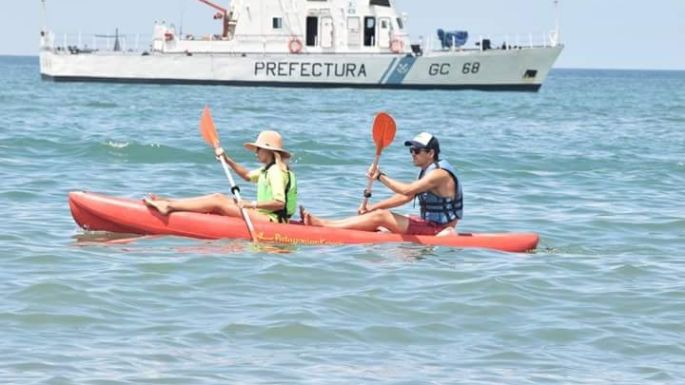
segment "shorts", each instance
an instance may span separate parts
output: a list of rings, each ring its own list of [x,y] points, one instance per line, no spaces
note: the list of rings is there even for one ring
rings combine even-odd
[[[408,219],[409,222],[406,234],[411,235],[436,235],[449,226],[449,224],[443,224],[443,225],[435,223],[436,222],[427,221],[417,216],[409,216]]]

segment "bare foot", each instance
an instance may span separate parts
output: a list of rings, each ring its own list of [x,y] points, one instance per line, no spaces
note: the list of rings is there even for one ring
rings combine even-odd
[[[160,196],[153,193],[148,193],[146,196],[147,199],[158,201],[162,200],[165,201],[170,201],[171,199],[166,197]]]
[[[152,197],[147,197],[143,199],[143,203],[148,207],[153,208],[161,214],[166,216],[170,213],[169,202],[170,201],[157,199],[152,199]]]
[[[316,217],[309,212],[302,206],[300,206],[300,215],[302,219],[302,223],[305,225],[310,226],[320,226],[318,227],[324,226],[324,224],[322,220]]]
[[[451,227],[449,227],[444,229],[437,234],[436,235],[437,237],[452,236],[458,235],[458,234],[455,228]]]

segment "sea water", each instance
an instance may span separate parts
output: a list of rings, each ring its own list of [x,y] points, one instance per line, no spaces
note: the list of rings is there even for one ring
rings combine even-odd
[[[60,83],[40,81],[37,58],[0,57],[0,203],[4,209],[0,226],[0,383],[10,384],[681,384],[685,375],[685,72],[553,70],[539,93],[291,89]],[[177,197],[229,191],[226,177],[197,130],[202,107],[210,104],[224,148],[244,166],[258,167],[255,156],[242,147],[265,128],[281,131],[299,181],[300,203],[324,218],[351,216],[362,199],[366,171],[375,154],[370,130],[375,112],[386,111],[396,118],[397,139],[382,153],[381,169],[394,179],[410,182],[418,173],[403,142],[423,130],[439,137],[443,156],[455,165],[465,189],[465,216],[458,229],[467,232],[535,231],[542,237],[538,251],[520,254],[399,244],[381,245],[260,247],[236,240],[207,241],[170,237],[126,239],[110,234],[86,233],[73,223],[66,200],[69,190],[88,190],[137,199],[150,192]],[[254,199],[255,187],[241,183],[244,197]],[[390,196],[377,182],[374,200]],[[409,214],[418,210],[409,203],[396,211]]]

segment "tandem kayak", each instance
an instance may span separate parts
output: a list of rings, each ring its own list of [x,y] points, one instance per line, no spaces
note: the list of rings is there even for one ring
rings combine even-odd
[[[77,191],[69,193],[68,198],[72,215],[76,223],[86,230],[147,235],[171,235],[205,239],[215,239],[232,238],[249,240],[250,236],[243,219],[212,214],[185,212],[174,212],[165,216],[146,206],[139,200],[109,196],[90,192]],[[307,226],[299,224],[285,224],[254,222],[255,234],[258,241],[292,244],[317,245],[389,243],[409,242],[417,244],[463,248],[482,248],[513,252],[523,252],[536,249],[540,237],[535,233],[462,233],[440,237],[396,234],[385,232],[375,232]]]

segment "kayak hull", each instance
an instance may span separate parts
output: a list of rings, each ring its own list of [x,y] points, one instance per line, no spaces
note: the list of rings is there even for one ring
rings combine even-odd
[[[160,214],[144,205],[141,200],[122,198],[81,191],[69,192],[68,199],[73,218],[78,225],[87,230],[148,235],[171,235],[204,239],[219,239],[228,238],[249,240],[250,236],[246,226],[242,219],[212,214],[185,212],[174,212],[166,216]],[[317,227],[298,224],[285,224],[254,222],[255,236],[260,241],[293,244],[324,245],[331,244],[357,244],[409,242],[418,244],[462,248],[484,248],[512,252],[523,252],[536,249],[540,237],[534,233],[462,234],[438,237],[434,236],[422,236]]]

